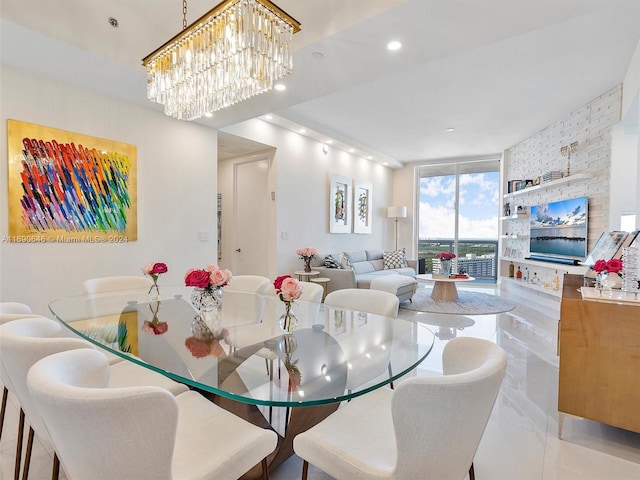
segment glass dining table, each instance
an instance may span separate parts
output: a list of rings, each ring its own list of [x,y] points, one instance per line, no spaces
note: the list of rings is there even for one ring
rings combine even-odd
[[[284,303],[275,296],[225,291],[221,311],[202,317],[190,302],[192,289],[180,286],[161,287],[161,295],[151,298],[146,290],[131,290],[61,298],[48,304],[54,317],[73,332],[112,354],[160,373],[199,391],[217,404],[260,426],[273,429],[280,436],[278,447],[268,460],[272,469],[293,454],[293,437],[312,426],[337,409],[340,403],[387,385],[415,369],[430,354],[434,341],[434,334],[423,325],[415,322],[347,309],[336,309],[316,303],[296,300],[292,308],[299,324],[292,334],[284,335],[278,322],[284,311]]]

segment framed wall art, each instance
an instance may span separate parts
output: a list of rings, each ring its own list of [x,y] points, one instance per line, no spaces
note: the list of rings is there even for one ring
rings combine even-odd
[[[137,146],[14,120],[8,120],[7,130],[8,138],[9,241],[26,243],[43,242],[84,243],[119,243],[137,240]]]
[[[372,234],[372,184],[356,180],[354,182],[354,233],[361,234]]]
[[[330,233],[351,233],[352,197],[352,182],[351,178],[336,174],[330,174],[330,202],[329,207]]]

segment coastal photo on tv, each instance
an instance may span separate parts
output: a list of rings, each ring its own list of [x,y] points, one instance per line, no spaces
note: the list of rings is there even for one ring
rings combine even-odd
[[[586,197],[582,197],[543,204],[530,207],[530,253],[539,254],[555,257],[583,259],[587,256],[587,224],[588,218],[587,207],[588,203]]]

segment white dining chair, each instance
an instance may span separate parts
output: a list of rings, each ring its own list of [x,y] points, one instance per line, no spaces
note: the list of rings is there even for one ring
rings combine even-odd
[[[264,294],[266,289],[271,282],[269,278],[257,275],[235,275],[224,289],[226,291],[234,291]]]
[[[336,479],[414,479],[463,480],[468,473],[474,478],[473,459],[485,429],[505,373],[507,358],[503,349],[489,340],[467,337],[458,337],[446,344],[443,354],[444,376],[415,377],[402,381],[395,390],[377,389],[349,402],[318,424],[294,438],[294,452],[304,460],[302,478],[306,479],[309,463],[319,468]]]
[[[32,309],[27,305],[23,303],[17,302],[0,302],[0,314],[33,314]]]
[[[23,478],[27,479],[29,468],[34,434],[47,443],[48,435],[38,415],[26,385],[26,379],[29,368],[40,359],[57,352],[81,348],[95,348],[88,342],[79,338],[61,336],[62,328],[58,322],[45,317],[37,317],[12,321],[0,326],[0,349],[2,353],[0,363],[9,380],[8,387],[18,399],[21,405],[16,452],[15,473],[19,472],[21,463],[21,455],[24,437],[24,425],[25,419],[30,423],[26,447],[23,471]],[[176,395],[188,391],[187,387],[147,368],[127,361],[123,361],[110,365],[110,384],[115,386],[152,385],[164,388]],[[108,364],[107,356],[98,351]],[[57,463],[54,461],[54,476],[57,470]]]
[[[94,350],[80,349],[52,355],[36,363],[28,373],[29,389],[70,480],[111,480],[116,479],[191,480],[236,480],[257,465],[262,464],[263,478],[268,478],[266,457],[273,452],[277,444],[277,435],[273,431],[260,428],[219,407],[192,390],[174,397],[164,389],[156,387],[144,387],[112,388],[108,387],[109,367],[103,356]]]
[[[137,289],[150,289],[154,282],[149,277],[143,276],[110,276],[108,277],[99,277],[85,280],[82,285],[84,292],[88,294],[95,294],[111,292],[122,290]]]
[[[0,302],[0,325],[11,321],[29,317],[37,317],[38,315],[33,314],[31,308],[26,304],[18,302]],[[3,390],[0,411],[0,439],[2,438],[4,423],[7,410],[7,406],[9,395],[9,390],[13,391],[13,387],[9,388],[10,385],[8,376],[4,371],[4,369],[0,362],[0,379],[2,382]]]
[[[399,305],[399,299],[393,294],[388,292],[377,290],[351,288],[349,289],[342,289],[331,292],[325,297],[324,303],[325,307],[345,308],[397,318]]]

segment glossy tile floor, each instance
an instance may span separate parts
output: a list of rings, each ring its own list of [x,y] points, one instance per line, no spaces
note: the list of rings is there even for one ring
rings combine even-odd
[[[442,372],[441,357],[442,349],[448,340],[456,336],[470,336],[488,339],[502,345],[508,355],[507,372],[493,412],[475,458],[475,471],[477,480],[640,480],[640,434],[573,417],[565,417],[562,439],[558,438],[557,388],[558,364],[555,352],[555,333],[552,325],[541,325],[517,308],[509,314],[468,316],[436,315],[400,310],[400,317],[428,324],[437,337],[433,351],[417,371],[417,375],[436,375]],[[0,479],[12,479],[16,440],[17,412],[15,399],[11,397],[0,447]],[[36,439],[29,478],[33,480],[50,479],[52,455]],[[300,479],[302,461],[294,456],[270,475],[272,480]],[[330,479],[327,475],[311,466],[309,470],[309,480]],[[475,288],[465,286],[464,289],[495,293],[493,288]]]

